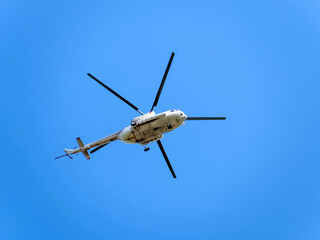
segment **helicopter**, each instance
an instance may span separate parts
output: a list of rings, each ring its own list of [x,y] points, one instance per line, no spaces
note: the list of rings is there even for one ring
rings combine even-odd
[[[125,143],[133,144],[138,143],[144,147],[144,151],[148,151],[150,149],[147,145],[153,142],[157,142],[159,148],[173,177],[176,178],[176,175],[162,144],[161,139],[163,135],[176,129],[185,123],[185,121],[194,120],[225,120],[227,117],[188,117],[184,112],[175,109],[156,114],[153,110],[157,105],[165,82],[173,59],[175,54],[176,53],[172,52],[164,74],[156,96],[152,106],[150,112],[146,113],[141,112],[138,107],[137,107],[88,72],[87,75],[120,99],[142,115],[133,119],[130,125],[117,132],[105,137],[85,145],[79,137],[76,139],[78,144],[79,148],[75,149],[65,149],[66,154],[56,157],[55,159],[67,156],[72,159],[70,155],[80,153],[81,151],[88,161],[91,158],[88,152],[91,148],[90,154],[92,154],[103,147],[114,141],[119,140]]]

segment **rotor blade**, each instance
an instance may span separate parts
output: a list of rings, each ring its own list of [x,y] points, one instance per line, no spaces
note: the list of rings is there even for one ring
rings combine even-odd
[[[95,152],[105,146],[109,144],[110,143],[106,143],[106,144],[101,145],[97,147],[90,151],[91,154]]]
[[[89,73],[87,73],[87,75],[97,82],[108,90],[116,96],[126,103],[141,114],[142,116],[143,114],[137,107],[127,100],[121,96],[113,90],[107,86],[99,80]]]
[[[55,160],[66,156],[66,154],[56,157],[55,156]]]
[[[155,106],[157,106],[158,101],[161,94],[162,90],[164,84],[169,70],[174,56],[175,54],[173,51],[169,60],[168,64],[163,77],[158,91],[155,99],[150,112],[152,111]]]
[[[158,140],[157,143],[164,157],[169,168],[171,172],[173,177],[176,178],[176,176],[172,167],[168,158],[164,149],[160,140]]]
[[[71,155],[65,154],[57,157],[55,157],[55,160],[60,158],[68,156],[70,159],[74,159],[70,156]]]
[[[187,117],[186,121],[187,120],[224,120],[227,118],[225,117]]]

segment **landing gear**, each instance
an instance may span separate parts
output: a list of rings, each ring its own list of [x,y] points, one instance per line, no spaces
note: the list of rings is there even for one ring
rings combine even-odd
[[[150,149],[147,145],[147,143],[142,141],[143,142],[139,142],[140,145],[144,147],[144,151],[146,152],[150,150]]]
[[[172,129],[172,125],[170,124],[167,125],[168,129]]]
[[[146,152],[150,150],[150,148],[145,146],[144,152],[145,151]]]

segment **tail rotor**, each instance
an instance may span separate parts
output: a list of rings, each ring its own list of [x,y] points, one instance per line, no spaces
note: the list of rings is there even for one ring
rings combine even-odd
[[[58,158],[66,157],[66,156],[70,158],[70,159],[74,159],[67,153],[66,154],[56,157],[55,156],[55,160],[60,159]],[[72,149],[76,149],[76,145],[75,147]]]

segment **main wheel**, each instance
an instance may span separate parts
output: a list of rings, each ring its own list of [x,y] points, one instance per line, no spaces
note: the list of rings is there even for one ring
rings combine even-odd
[[[143,150],[146,152],[151,149],[148,147]]]

